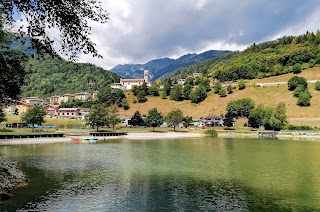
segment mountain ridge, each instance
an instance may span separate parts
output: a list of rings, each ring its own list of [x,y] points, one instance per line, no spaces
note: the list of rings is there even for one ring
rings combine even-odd
[[[121,64],[114,67],[110,70],[114,73],[124,78],[143,78],[143,70],[149,70],[150,81],[154,81],[169,73],[170,73],[180,68],[188,66],[205,60],[215,58],[227,53],[232,52],[228,50],[210,50],[199,54],[189,53],[180,57],[176,59],[168,58],[168,57],[156,59],[151,60],[146,63],[142,64]]]

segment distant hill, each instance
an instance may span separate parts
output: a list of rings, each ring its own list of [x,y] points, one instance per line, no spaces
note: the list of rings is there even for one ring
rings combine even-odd
[[[315,65],[320,64],[320,31],[315,32],[317,33],[307,32],[306,34],[298,36],[288,36],[280,38],[276,40],[252,45],[242,52],[227,60],[215,64],[207,71],[211,76],[221,81],[232,81],[240,79],[249,79],[262,78],[290,73],[298,73],[302,70],[314,67]]]
[[[23,87],[22,88],[21,97],[31,96],[48,97],[52,95],[81,92],[90,92],[98,90],[114,82],[119,82],[120,77],[113,73],[91,64],[77,63],[69,62],[56,57],[47,56],[43,59],[36,57],[30,59],[25,66],[28,73]]]
[[[165,75],[166,75],[176,70],[208,59],[215,58],[230,52],[231,51],[222,51],[212,50],[199,54],[190,54],[184,55],[177,59],[164,58],[160,59],[151,60],[145,64],[132,64],[118,65],[111,69],[111,71],[124,78],[143,78],[143,70],[149,70],[150,80],[154,81]]]

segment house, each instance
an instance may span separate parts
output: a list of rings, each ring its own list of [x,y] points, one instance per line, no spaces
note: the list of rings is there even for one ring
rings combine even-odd
[[[193,78],[200,77],[204,74],[202,73],[194,73],[192,74]]]
[[[94,91],[91,95],[91,99],[96,99],[97,97],[98,91]]]
[[[50,99],[50,104],[59,104],[59,96],[51,96]]]
[[[177,82],[177,84],[182,85],[184,85],[185,81],[185,79],[178,79]]]
[[[58,104],[62,104],[60,103],[65,102],[71,101],[76,97],[72,94],[65,94],[61,96],[59,96]]]
[[[86,100],[90,99],[91,96],[92,95],[86,92],[80,92],[82,93],[78,93],[74,94],[74,99],[78,99],[84,101],[88,101]]]
[[[5,108],[4,111],[5,113],[10,114],[15,114],[13,113],[18,112],[18,114],[22,114],[27,112],[27,110],[33,107],[33,105],[25,103],[26,102],[17,102],[19,103],[12,104]]]
[[[112,83],[111,86],[111,88],[119,89],[124,90],[126,90],[126,88],[123,84],[119,83]]]
[[[63,116],[70,117],[79,116],[81,115],[80,110],[79,108],[59,108],[57,111],[57,115],[59,116]]]
[[[60,106],[58,105],[48,105],[44,107],[44,109],[48,115],[50,115],[54,116],[58,115],[58,111],[60,108]]]
[[[41,99],[37,97],[24,97],[26,98],[22,98],[21,101],[28,104],[33,105],[42,105],[44,104],[44,100]]]
[[[213,126],[215,127],[220,126],[224,126],[223,123],[223,117],[219,115],[211,115],[207,116],[200,118],[201,125],[206,126]]]
[[[138,79],[120,79],[120,84],[125,87],[125,90],[131,90],[134,85],[139,86],[143,84],[143,82],[146,82],[148,86],[152,85],[149,83],[149,77],[148,70],[144,70],[144,78]]]

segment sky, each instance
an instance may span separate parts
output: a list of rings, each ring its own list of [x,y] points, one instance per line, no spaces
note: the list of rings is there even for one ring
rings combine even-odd
[[[106,69],[110,69],[118,64],[137,63],[145,63],[153,59],[168,57],[176,58],[188,53],[199,53],[209,50],[243,50],[254,43],[258,43],[279,38],[283,36],[304,34],[307,30],[315,32],[320,26],[320,0],[102,0],[102,7],[110,13],[110,20],[105,24],[90,22],[92,27],[91,38],[97,45],[97,49],[104,59],[94,58],[90,55],[81,54],[78,62],[89,62]]]

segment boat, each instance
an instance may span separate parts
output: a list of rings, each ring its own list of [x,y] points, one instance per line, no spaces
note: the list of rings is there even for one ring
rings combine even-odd
[[[84,143],[96,143],[96,142],[98,139],[99,138],[91,137],[89,138],[81,138],[81,141]]]
[[[72,136],[71,141],[77,143],[75,142],[80,142],[80,138],[74,137],[73,138]]]

